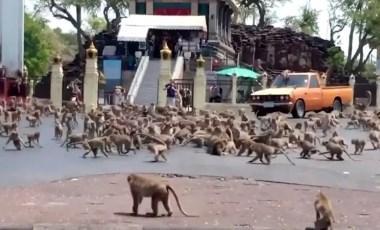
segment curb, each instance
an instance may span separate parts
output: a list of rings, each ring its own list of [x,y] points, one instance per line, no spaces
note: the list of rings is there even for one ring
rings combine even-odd
[[[32,225],[22,224],[0,224],[0,230],[33,230],[33,225],[31,224]]]
[[[65,224],[42,223],[38,224],[33,225],[35,226],[30,225],[10,224],[0,224],[0,230],[237,230],[248,229],[243,227],[184,227],[180,226],[176,227],[170,226],[172,227],[143,227],[142,225],[132,224],[72,224]],[[262,229],[268,230],[271,228],[263,228]]]
[[[33,230],[143,230],[143,228],[141,225],[127,224],[51,224],[45,223],[43,224],[35,224],[33,228]]]

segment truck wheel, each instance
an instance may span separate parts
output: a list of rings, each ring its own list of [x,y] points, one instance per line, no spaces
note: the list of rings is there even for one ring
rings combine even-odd
[[[293,118],[303,118],[305,114],[305,103],[301,100],[297,100],[294,107],[292,111],[292,114]]]
[[[339,100],[335,99],[333,102],[332,108],[333,106],[333,111],[343,112],[342,111],[342,104]]]

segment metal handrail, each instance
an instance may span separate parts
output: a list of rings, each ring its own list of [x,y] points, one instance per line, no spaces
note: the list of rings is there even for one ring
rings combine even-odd
[[[137,69],[134,77],[130,87],[129,91],[127,95],[127,99],[130,104],[133,104],[141,84],[143,78],[145,74],[147,67],[149,63],[149,56],[143,56],[140,61],[139,65]]]

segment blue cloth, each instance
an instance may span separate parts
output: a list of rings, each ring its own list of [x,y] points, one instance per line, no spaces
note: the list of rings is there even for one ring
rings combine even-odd
[[[175,90],[173,85],[172,84],[168,84],[164,87],[166,87],[167,93],[167,97],[174,98],[175,96]]]

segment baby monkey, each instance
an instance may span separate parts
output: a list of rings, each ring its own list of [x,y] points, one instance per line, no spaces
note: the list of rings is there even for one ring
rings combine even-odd
[[[351,141],[351,145],[352,143],[355,147],[355,151],[354,154],[361,154],[363,152],[366,142],[365,140],[359,139],[352,139]]]

